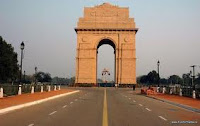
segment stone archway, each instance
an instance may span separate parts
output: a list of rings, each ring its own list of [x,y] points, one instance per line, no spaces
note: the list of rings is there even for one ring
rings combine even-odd
[[[114,67],[114,74],[113,72],[114,76],[114,81],[116,81],[116,68],[117,70],[116,65],[116,52],[115,54],[116,50],[116,46],[115,42],[114,42],[111,40],[107,38],[108,39],[103,38],[105,39],[100,40],[98,46],[97,44],[97,48],[96,63],[96,67],[97,69],[98,67],[99,63],[98,65],[98,58],[99,60],[98,55],[99,48],[103,45],[109,45],[113,48],[114,58],[114,64],[113,69]],[[100,84],[97,85],[100,86],[105,86],[108,84],[103,83],[105,84],[100,83]],[[98,72],[99,72],[98,69],[95,71],[97,71],[96,75],[97,73],[97,77],[98,77]],[[112,85],[110,82],[109,86],[113,86],[113,82]],[[97,78],[97,82],[96,80],[97,83],[99,78]]]
[[[91,84],[96,85],[97,81],[97,53],[98,47],[102,44],[109,44],[115,48],[115,82],[119,85],[131,85],[136,84],[136,64],[135,41],[135,36],[138,29],[135,26],[134,18],[129,18],[129,8],[123,8],[116,6],[114,6],[108,3],[103,4],[98,6],[92,7],[84,7],[84,17],[80,18],[77,24],[77,28],[75,28],[77,35],[77,45],[76,68],[76,75],[75,84]]]

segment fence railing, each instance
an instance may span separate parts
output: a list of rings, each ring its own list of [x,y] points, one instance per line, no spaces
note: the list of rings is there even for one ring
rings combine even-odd
[[[193,97],[193,99],[195,94],[195,98],[199,98],[200,100],[200,87],[195,87],[195,91],[193,88],[194,87],[188,86],[162,86],[159,88],[159,92],[162,93],[163,93],[163,90],[165,90],[164,92],[167,94],[178,95],[182,94],[180,95],[187,97]]]
[[[47,92],[53,90],[60,90],[60,85],[44,84],[36,84],[38,85],[32,84],[26,84],[20,85],[4,84],[0,84],[0,98],[3,97],[5,97],[15,95],[19,95],[27,93],[41,92],[45,92],[45,91]]]

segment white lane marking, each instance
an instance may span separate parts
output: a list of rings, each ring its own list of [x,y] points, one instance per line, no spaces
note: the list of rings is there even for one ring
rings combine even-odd
[[[71,105],[73,102],[70,102]]]
[[[34,124],[30,124],[27,126],[34,126]]]
[[[148,108],[146,108],[146,110],[151,111],[153,111]]]
[[[134,99],[133,102],[136,102]]]
[[[75,99],[76,102],[78,99]]]
[[[166,121],[168,120],[164,118],[165,117],[159,116],[158,117],[160,118]]]
[[[52,115],[56,113],[58,111],[55,111],[51,113],[48,115]]]
[[[140,104],[138,105],[142,106],[144,105]]]
[[[66,108],[68,106],[66,105],[65,105],[61,108]]]

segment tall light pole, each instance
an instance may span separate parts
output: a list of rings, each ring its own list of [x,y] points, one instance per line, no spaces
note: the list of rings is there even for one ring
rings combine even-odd
[[[37,74],[36,76],[37,72],[37,67],[35,67],[35,85],[37,82],[37,76],[36,78]]]
[[[22,62],[23,56],[23,52],[25,45],[23,41],[22,42],[20,47],[21,49],[21,59],[20,72],[20,85],[22,82]]]
[[[24,72],[24,84],[25,82],[25,70]]]
[[[158,75],[158,86],[159,88],[160,81],[160,77],[159,70],[160,62],[159,59],[157,63]]]

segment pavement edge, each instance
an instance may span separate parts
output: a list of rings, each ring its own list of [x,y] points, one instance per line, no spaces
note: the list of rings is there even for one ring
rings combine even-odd
[[[63,94],[57,95],[50,97],[44,99],[38,100],[31,102],[26,103],[14,106],[8,107],[9,108],[0,109],[0,115],[3,114],[7,113],[14,110],[20,109],[26,107],[27,107],[38,104],[51,100],[61,97],[72,94],[79,92],[81,90],[75,90],[77,91],[68,92]]]
[[[165,102],[172,105],[177,106],[190,111],[200,113],[200,109],[193,108],[193,107],[181,104],[173,102],[166,100],[158,98],[153,97],[151,96],[147,96],[146,94],[146,97],[150,98],[164,102]]]

